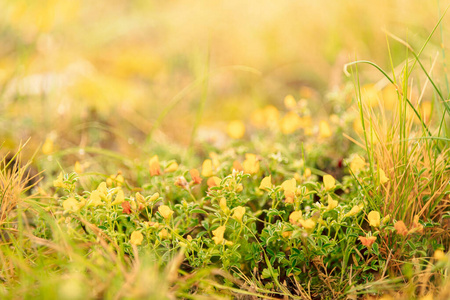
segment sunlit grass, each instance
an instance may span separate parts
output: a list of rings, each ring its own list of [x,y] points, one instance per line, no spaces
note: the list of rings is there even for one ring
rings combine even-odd
[[[230,298],[299,299],[447,299],[450,291],[448,250],[450,238],[449,95],[447,72],[447,4],[431,1],[364,1],[238,1],[185,3],[181,1],[100,1],[93,4],[81,1],[45,1],[38,4],[20,0],[0,3],[0,113],[1,141],[0,182],[0,299],[32,298],[37,299],[226,299]]]

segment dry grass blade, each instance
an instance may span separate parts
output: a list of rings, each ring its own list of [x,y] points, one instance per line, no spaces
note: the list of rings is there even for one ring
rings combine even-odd
[[[20,153],[20,149],[19,152],[14,156],[5,155],[0,162],[0,228],[1,228],[8,224],[17,214],[16,209],[23,204],[25,199],[24,194],[32,188],[40,180],[36,180],[39,174],[31,176],[29,170],[30,162],[24,165],[21,164]]]

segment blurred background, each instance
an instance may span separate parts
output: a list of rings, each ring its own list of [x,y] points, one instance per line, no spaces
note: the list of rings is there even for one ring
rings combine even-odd
[[[352,98],[352,78],[344,76],[343,65],[357,59],[371,60],[387,70],[402,65],[408,56],[404,45],[386,36],[388,32],[406,41],[418,52],[449,3],[445,1],[402,0],[348,1],[317,0],[179,1],[110,0],[106,1],[48,0],[37,1],[13,0],[0,0],[0,134],[3,143],[2,150],[16,149],[19,144],[31,137],[27,150],[31,156],[38,147],[45,154],[72,148],[96,147],[122,153],[132,158],[143,151],[150,153],[156,144],[171,143],[183,147],[203,141],[219,142],[228,138],[226,132],[229,121],[240,120],[246,129],[244,138],[251,139],[252,130],[258,129],[258,122],[267,117],[260,110],[285,110],[284,98],[290,94],[297,100],[308,101],[313,125],[335,113]],[[446,16],[421,57],[428,68],[436,57],[439,65],[446,65],[445,42],[449,36],[449,20]],[[383,75],[368,66],[360,66],[359,75],[362,84],[377,84]],[[445,68],[435,68],[433,75],[439,85],[444,86]]]

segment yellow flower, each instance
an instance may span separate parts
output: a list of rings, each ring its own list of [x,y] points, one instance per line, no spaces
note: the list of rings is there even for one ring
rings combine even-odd
[[[88,204],[88,207],[93,206],[97,207],[98,206],[104,205],[104,204],[101,199],[100,194],[98,190],[95,190],[91,192],[90,197]]]
[[[295,178],[292,178],[292,179],[284,181],[281,185],[282,189],[284,190],[285,202],[288,203],[292,203],[294,202],[296,187],[296,182]]]
[[[175,161],[174,161],[168,165],[164,170],[165,173],[171,173],[177,171],[179,166],[177,162]]]
[[[413,222],[412,227],[409,231],[408,233],[423,233],[423,225],[419,223],[419,215],[415,215],[413,219]]]
[[[174,212],[174,211],[170,209],[171,208],[166,205],[161,205],[158,209],[159,213],[166,219],[170,219]]]
[[[222,211],[227,215],[229,214],[229,207],[228,209],[226,198],[222,197],[219,202],[219,205]]]
[[[46,155],[48,155],[52,153],[53,151],[53,140],[51,138],[47,138],[44,143],[42,147],[42,152]]]
[[[160,196],[161,195],[157,192],[155,193],[150,197],[149,202],[153,202],[159,198]]]
[[[79,202],[75,199],[76,198],[70,197],[64,201],[63,202],[62,204],[65,212],[75,212],[79,211],[80,207],[80,202]]]
[[[221,244],[223,242],[224,238],[223,238],[226,227],[223,225],[217,228],[217,229],[212,231],[213,235],[213,239],[216,245]]]
[[[259,170],[259,162],[255,154],[248,153],[245,155],[246,159],[243,163],[243,168],[245,173],[250,174],[256,174]]]
[[[319,124],[319,138],[328,138],[332,136],[332,132],[328,123],[329,122],[322,120]]]
[[[174,183],[177,186],[181,188],[188,189],[189,187],[189,185],[187,181],[184,177],[185,176],[180,176],[178,177],[177,177]]]
[[[398,234],[399,234],[405,237],[408,233],[406,226],[403,221],[397,221],[394,225],[394,227]]]
[[[376,88],[374,84],[367,84],[362,87],[362,93],[361,97],[364,103],[365,102],[368,106],[372,107],[376,106],[378,103],[379,98],[380,94],[379,90]]]
[[[83,173],[83,168],[80,163],[79,161],[76,161],[74,165],[74,171],[79,174]]]
[[[289,221],[290,223],[295,225],[299,223],[298,222],[302,217],[302,212],[300,211],[294,211],[290,214],[289,219]]]
[[[161,239],[165,239],[169,237],[169,231],[168,233],[167,229],[163,228],[158,234],[159,238]]]
[[[358,238],[361,242],[362,244],[368,248],[371,248],[373,244],[376,240],[376,237],[374,236],[367,237],[359,236]]]
[[[287,231],[287,227],[285,225],[282,230],[282,236],[285,238],[287,238],[291,236],[292,235],[292,231]]]
[[[219,159],[218,158],[218,154],[214,152],[210,152],[209,155],[212,161],[212,165],[214,169],[218,169],[220,165]]]
[[[316,222],[311,218],[310,218],[306,220],[300,219],[299,221],[300,225],[304,228],[309,232],[313,230],[316,224]]]
[[[369,225],[373,227],[379,227],[381,222],[380,217],[380,216],[379,212],[375,211],[370,211],[368,215]]]
[[[231,169],[232,173],[233,171],[233,170],[237,171],[241,172],[239,171],[244,171],[244,170],[241,163],[239,161],[235,160],[233,163],[233,165]]]
[[[207,186],[211,188],[212,187],[219,186],[221,182],[221,179],[220,178],[216,176],[214,176],[210,177],[207,181]]]
[[[240,139],[244,136],[245,132],[245,126],[242,121],[238,120],[233,120],[235,121],[231,121],[227,126],[227,133],[231,138],[236,139]]]
[[[393,110],[396,106],[397,105],[399,96],[396,87],[392,84],[388,84],[382,91],[382,96],[384,107],[385,109],[389,110]]]
[[[64,182],[64,177],[62,173],[60,173],[57,178],[57,179],[53,181],[53,186],[55,187],[62,188],[66,188],[67,186]]]
[[[310,177],[312,173],[310,168],[305,168],[303,176],[305,179]]]
[[[435,260],[439,261],[446,262],[448,261],[448,257],[446,255],[442,250],[439,249],[435,251],[433,256]]]
[[[389,179],[386,175],[384,171],[380,168],[379,171],[380,183],[383,184],[389,181]]]
[[[130,238],[130,243],[133,245],[141,245],[143,240],[143,236],[141,232],[137,231],[133,231]]]
[[[288,95],[284,98],[284,104],[287,109],[293,109],[295,108],[297,104],[295,98],[291,95],[290,94]]]
[[[202,166],[202,170],[201,175],[205,177],[208,177],[213,176],[212,163],[211,159],[207,159],[203,162]]]
[[[330,190],[334,188],[335,186],[335,180],[333,176],[326,174],[328,175],[324,175],[323,178],[324,185],[326,190]]]
[[[361,210],[362,209],[362,205],[360,204],[361,205],[356,205],[352,207],[352,208],[349,212],[344,215],[344,217],[348,217],[357,215]]]
[[[150,175],[152,176],[156,176],[161,174],[160,166],[158,157],[159,156],[155,155],[150,159],[149,163],[149,167]]]
[[[328,196],[328,204],[326,210],[328,211],[333,209],[338,206],[338,201],[333,199],[332,198],[329,194]]]
[[[123,190],[119,188],[119,190],[117,192],[115,199],[111,204],[112,205],[116,205],[121,204],[125,201],[124,194]],[[141,196],[142,198],[142,195]]]
[[[366,164],[364,158],[358,155],[355,155],[350,163],[350,168],[352,172],[352,173],[357,174],[364,168]]]
[[[259,189],[263,190],[267,190],[266,191],[272,188],[271,177],[271,175],[268,176],[264,178],[263,179],[260,184]]]
[[[423,101],[420,106],[420,110],[422,114],[422,117],[426,123],[430,118],[432,114],[432,103],[429,101]]]
[[[108,192],[106,182],[101,182],[97,188],[98,193],[99,191],[100,196],[107,198],[106,197]]]
[[[232,217],[238,221],[238,222],[242,223],[242,219],[244,215],[246,210],[245,207],[239,206],[235,208]]]
[[[301,122],[301,118],[294,112],[288,112],[280,121],[280,128],[282,133],[285,134],[290,134],[296,131],[300,126]]]

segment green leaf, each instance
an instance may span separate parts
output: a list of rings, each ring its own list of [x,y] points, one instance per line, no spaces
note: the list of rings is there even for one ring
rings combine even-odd
[[[197,209],[193,209],[189,212],[192,213],[196,213],[205,214],[209,214],[204,210],[200,209],[196,208]]]

